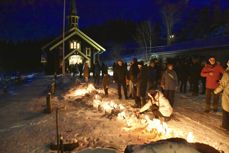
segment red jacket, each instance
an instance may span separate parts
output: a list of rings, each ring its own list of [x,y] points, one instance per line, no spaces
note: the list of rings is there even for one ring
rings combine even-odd
[[[217,64],[213,66],[209,64],[206,64],[204,68],[202,69],[201,74],[202,77],[206,77],[206,88],[209,89],[213,89],[217,88],[219,84],[219,80],[220,80],[224,71],[223,67],[219,64]]]

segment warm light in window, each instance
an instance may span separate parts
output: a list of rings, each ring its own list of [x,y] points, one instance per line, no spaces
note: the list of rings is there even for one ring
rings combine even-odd
[[[74,49],[74,43],[72,41],[70,44],[70,49]]]
[[[80,43],[78,41],[77,45],[77,49],[80,49]]]
[[[69,65],[73,65],[82,63],[83,61],[82,57],[79,55],[72,55],[71,57],[70,55],[69,61]]]
[[[74,41],[70,43],[70,49],[78,49],[79,51],[80,47],[80,43],[75,41]]]

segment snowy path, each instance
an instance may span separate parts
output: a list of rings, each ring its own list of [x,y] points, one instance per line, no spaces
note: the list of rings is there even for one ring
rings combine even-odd
[[[49,115],[44,114],[43,111],[45,104],[45,90],[50,79],[44,78],[40,78],[29,85],[21,88],[15,91],[17,94],[13,96],[0,97],[0,119],[1,117],[0,129],[0,153],[55,153],[48,149],[48,144],[55,141],[55,112]],[[57,106],[61,107],[60,114],[60,127],[61,133],[68,142],[75,140],[79,142],[80,146],[75,151],[81,150],[88,147],[103,147],[114,148],[118,152],[122,152],[126,145],[131,144],[140,144],[150,142],[156,140],[154,135],[137,130],[138,131],[127,131],[123,130],[124,125],[115,118],[108,118],[104,113],[100,112],[87,103],[92,101],[93,96],[85,96],[81,98],[73,96],[69,96],[71,90],[64,92],[67,87],[59,87],[61,90],[57,92],[57,96],[52,99],[55,108]],[[186,98],[182,98],[182,95],[177,95],[175,110],[174,119],[168,122],[168,126],[174,130],[177,130],[177,136],[187,136],[188,132],[193,132],[194,136],[194,141],[198,141],[205,142],[217,148],[226,152],[229,152],[229,134],[224,131],[220,128],[221,120],[221,115],[212,113],[208,114],[203,113],[203,97],[198,97],[194,99]],[[117,99],[116,89],[112,88],[110,91],[110,96],[106,100],[112,100],[129,108],[133,105],[133,100],[123,100],[121,101]],[[77,86],[75,82],[72,82],[71,87]]]

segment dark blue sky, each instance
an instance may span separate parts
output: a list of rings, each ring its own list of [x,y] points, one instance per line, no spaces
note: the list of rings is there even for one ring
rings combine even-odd
[[[39,39],[47,37],[53,37],[61,33],[62,27],[63,4],[63,0],[1,0],[0,5],[0,39],[9,40],[24,40]],[[80,21],[79,23],[81,28],[94,25],[99,24],[111,19],[122,19],[139,21],[140,20],[160,20],[159,10],[153,2],[155,0],[76,0],[78,13],[80,17]],[[212,0],[189,0],[189,7],[197,8],[200,7],[210,6]],[[229,0],[221,0],[221,8],[229,8]],[[66,0],[67,2],[70,0]],[[66,13],[68,14],[68,10]]]

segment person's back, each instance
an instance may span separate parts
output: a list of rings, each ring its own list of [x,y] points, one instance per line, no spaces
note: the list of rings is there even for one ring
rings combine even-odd
[[[176,88],[178,84],[177,75],[175,71],[173,70],[165,70],[164,74],[163,72],[162,81],[162,85],[165,91],[166,90],[176,90]]]
[[[127,74],[127,70],[126,70],[124,65],[119,66],[121,65],[117,65],[115,66],[114,77],[115,81],[120,82],[124,82],[126,78]]]
[[[137,78],[137,76],[139,72],[138,66],[137,63],[133,63],[130,68],[129,72],[130,80],[135,83]]]
[[[162,115],[166,117],[170,117],[172,115],[173,111],[173,109],[169,102],[169,100],[164,96],[162,92],[158,91],[158,100],[159,98],[158,102],[159,100],[158,104],[159,110],[162,114]]]

